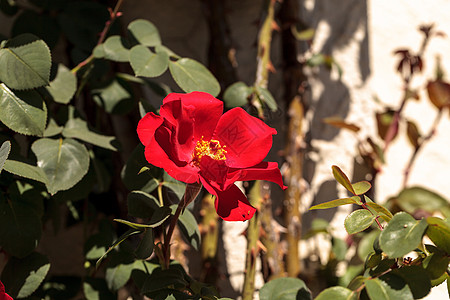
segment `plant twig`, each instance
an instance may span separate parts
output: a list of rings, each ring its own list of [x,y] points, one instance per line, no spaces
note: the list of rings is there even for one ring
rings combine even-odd
[[[414,150],[414,151],[409,160],[407,166],[404,171],[403,185],[403,188],[406,188],[410,173],[413,165],[417,157],[418,153],[425,143],[429,141],[434,135],[436,131],[438,125],[441,119],[443,111],[443,109],[440,109],[437,114],[432,125],[428,134],[421,139],[419,141],[417,145]]]
[[[100,36],[97,42],[97,46],[103,43],[105,39],[107,34],[111,28],[112,24],[117,18],[121,16],[121,12],[119,12],[119,10],[123,3],[123,0],[118,0],[113,10],[110,10],[110,18],[107,22],[106,20],[105,26],[100,34]],[[94,54],[92,52],[91,55],[81,62],[75,67],[70,71],[75,74],[83,67],[87,65],[92,62],[94,58]]]

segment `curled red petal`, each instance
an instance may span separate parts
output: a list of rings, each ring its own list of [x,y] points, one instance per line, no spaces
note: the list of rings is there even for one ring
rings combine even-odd
[[[2,282],[0,280],[0,300],[13,300],[13,298],[6,293],[5,288]]]
[[[153,139],[145,148],[145,157],[148,162],[153,165],[162,168],[171,176],[177,180],[187,183],[193,183],[198,181],[198,169],[185,162],[179,161],[174,160],[173,157],[170,157],[170,151],[169,153],[165,151],[158,142],[157,139]],[[168,142],[170,141],[168,138]]]
[[[210,140],[223,111],[223,103],[208,93],[201,92],[197,92],[186,93],[188,94],[171,93],[164,99],[162,108],[161,107],[161,115],[165,118],[169,116],[168,112],[162,109],[168,104],[174,101],[180,101],[185,110],[188,106],[191,108],[193,113],[192,117],[194,121],[193,134],[195,141],[200,140],[203,135],[204,140]]]
[[[233,184],[229,188],[224,191],[221,191],[213,187],[201,177],[200,178],[201,182],[210,193],[216,196],[215,203],[216,212],[223,220],[228,221],[243,221],[251,219],[256,211],[256,209],[251,205],[246,197],[237,186]]]
[[[236,168],[245,168],[253,166],[261,162],[266,156],[272,145],[272,135],[277,134],[276,130],[268,126],[260,120],[249,115],[246,111],[241,108],[234,108],[224,114],[220,119],[214,133],[214,138],[220,141],[222,145],[226,145],[226,163],[229,167]]]
[[[137,128],[137,130],[138,136],[141,142],[144,146],[148,145],[153,138],[154,138],[155,132],[162,124],[163,122],[163,118],[154,114],[155,113],[147,113],[139,122]]]
[[[273,182],[279,185],[283,189],[287,188],[283,183],[282,176],[276,162],[262,162],[258,164],[249,168],[241,169],[229,169],[227,181],[225,188],[230,185],[236,181],[264,180]]]

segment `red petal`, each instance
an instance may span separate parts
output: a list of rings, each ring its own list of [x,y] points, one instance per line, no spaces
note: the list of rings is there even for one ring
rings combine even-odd
[[[145,148],[145,157],[148,162],[153,165],[162,168],[171,176],[177,180],[187,183],[193,183],[198,181],[198,169],[185,162],[175,160],[171,152],[170,151],[171,149],[166,150],[161,147],[164,146],[164,142],[161,146],[158,142],[158,139],[153,139]],[[166,143],[170,143],[170,139],[168,137]]]
[[[153,138],[156,130],[158,128],[162,125],[163,121],[163,119],[159,116],[158,116],[153,113],[147,113],[139,122],[137,128],[137,132],[140,140],[144,146],[148,145]]]
[[[221,116],[223,111],[223,103],[208,93],[200,92],[190,92],[192,93],[185,94],[171,93],[164,99],[162,108],[161,109],[161,116],[166,117],[165,112],[163,114],[163,107],[167,104],[174,101],[181,101],[184,109],[188,107],[192,108],[194,124],[193,134],[195,141],[201,140],[203,135],[205,141],[211,139],[212,135]]]
[[[220,119],[214,133],[214,138],[220,141],[222,145],[226,145],[226,163],[229,167],[238,168],[244,168],[253,166],[261,162],[266,156],[272,145],[272,135],[277,134],[276,130],[268,126],[260,120],[251,116],[241,108],[234,108],[223,115]]]
[[[241,191],[236,185],[231,185],[226,191],[221,191],[212,187],[207,181],[200,177],[201,182],[210,193],[216,196],[215,206],[217,213],[223,220],[228,221],[243,221],[248,220],[252,218],[256,210],[249,202],[245,195]]]
[[[280,171],[276,162],[262,162],[252,167],[243,169],[230,169],[228,174],[227,183],[225,184],[225,188],[230,185],[236,181],[266,180],[273,182],[279,185],[283,189],[287,188],[283,183],[282,177]]]

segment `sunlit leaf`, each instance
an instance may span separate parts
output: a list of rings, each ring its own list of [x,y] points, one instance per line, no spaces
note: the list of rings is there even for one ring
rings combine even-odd
[[[67,67],[62,64],[58,64],[58,68],[56,76],[50,83],[50,85],[46,87],[47,90],[50,94],[55,102],[63,104],[68,104],[74,95],[76,91],[77,85],[77,79],[74,73],[71,72]]]
[[[45,278],[50,268],[50,264],[48,258],[45,256],[36,252],[34,252],[29,255],[21,259],[13,257],[11,257],[2,272],[2,281],[8,288],[8,293],[15,298],[24,298],[29,296],[38,288]]]
[[[116,252],[111,255],[110,259],[107,263],[105,274],[105,278],[108,288],[113,291],[116,291],[122,287],[127,283],[131,276],[136,261],[134,260],[132,256],[127,253],[121,252]]]
[[[306,41],[312,40],[314,36],[315,32],[316,31],[312,28],[310,28],[300,31],[299,32],[296,26],[291,26],[291,31],[293,35],[297,40]]]
[[[44,41],[31,34],[23,34],[1,44],[0,49],[0,81],[3,81],[9,88],[19,90],[30,89],[46,85],[49,83],[51,60],[50,50]]]
[[[400,207],[401,209],[406,211],[412,214],[417,210],[425,210],[429,212],[429,213],[433,213],[437,211],[441,211],[445,216],[450,216],[450,206],[449,202],[445,198],[438,194],[432,191],[422,187],[414,186],[415,187],[410,187],[403,190],[400,193],[396,198],[396,202]]]
[[[28,135],[43,136],[47,118],[47,108],[43,99],[40,94],[35,91],[11,91],[3,82],[0,86],[0,121],[12,130],[22,134]]]
[[[391,212],[381,205],[378,204],[373,202],[367,202],[366,205],[373,209],[376,212],[385,220],[388,222],[392,219],[393,216]]]
[[[350,192],[355,195],[357,195],[356,194],[350,181],[344,172],[337,166],[333,165],[332,168],[332,172],[335,179]]]
[[[173,78],[180,88],[186,92],[201,91],[206,92],[210,94],[215,97],[219,94],[220,90],[220,86],[217,80],[209,70],[204,66],[200,63],[192,59],[188,58],[182,58],[176,61],[169,61],[169,69],[171,74]]]
[[[85,277],[85,281],[83,284],[83,292],[86,299],[87,300],[113,300],[117,299],[117,296],[116,296],[109,290],[105,280],[106,279],[100,278]]]
[[[371,184],[367,181],[362,181],[358,182],[351,184],[353,189],[354,190],[356,195],[361,195],[365,193],[370,190],[371,186]]]
[[[165,52],[159,52],[155,53],[150,50],[146,47],[142,45],[135,45],[130,51],[129,58],[130,56],[130,63],[136,76],[151,77],[155,77],[159,76],[164,73],[167,69],[169,64],[169,55]]]
[[[272,280],[268,282],[260,289],[259,294],[259,300],[284,300],[297,299],[302,300],[313,299],[310,291],[303,281],[297,278],[278,278]]]
[[[447,83],[440,80],[436,80],[438,81],[432,81],[428,82],[427,86],[427,90],[429,98],[432,104],[439,109],[441,109],[446,106],[450,106],[450,84]]]
[[[369,280],[365,282],[367,292],[371,300],[395,300],[400,299],[405,300],[414,299],[410,290],[404,281],[399,277],[391,275],[385,275],[381,278],[376,278]]]
[[[37,166],[42,169],[46,175],[48,181],[47,184],[47,188],[50,194],[54,194],[62,190],[66,190],[72,187],[82,179],[89,169],[89,154],[85,146],[72,139],[55,139],[43,138],[36,141],[32,144],[31,148],[37,158]]]
[[[435,217],[429,217],[425,220],[428,225],[427,232],[426,232],[428,236],[438,248],[443,250],[448,254],[450,254],[450,225],[443,220],[439,218]]]
[[[427,229],[427,224],[426,220],[416,221],[410,214],[403,212],[395,214],[395,215],[381,233],[379,241],[381,249],[390,257],[393,258],[401,257],[405,255],[416,248],[421,242],[426,229]]]
[[[324,290],[314,299],[317,300],[331,300],[329,299],[336,300],[354,300],[358,299],[357,294],[357,293],[352,291],[349,289],[343,287],[337,286],[333,287],[331,287]]]
[[[324,118],[323,121],[324,122],[327,124],[340,128],[347,129],[353,132],[358,132],[360,129],[360,127],[351,123],[346,122],[345,120],[339,117],[330,117],[328,118]]]
[[[310,210],[319,209],[325,209],[332,208],[344,205],[351,204],[356,204],[359,202],[354,198],[359,198],[360,197],[354,196],[350,198],[342,198],[338,199],[312,206],[310,209]]]
[[[354,234],[362,231],[368,228],[374,221],[376,217],[369,211],[365,209],[359,209],[354,211],[345,218],[344,225],[346,230],[348,234]]]
[[[158,31],[156,27],[150,22],[147,20],[139,19],[132,22],[128,25],[128,29],[140,44],[151,47],[153,46],[157,46],[161,44],[161,39]]]

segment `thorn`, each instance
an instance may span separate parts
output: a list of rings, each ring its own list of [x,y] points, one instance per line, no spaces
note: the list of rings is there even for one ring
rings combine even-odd
[[[259,239],[257,242],[258,250],[262,250],[263,252],[267,253],[267,249]]]
[[[267,69],[272,73],[276,73],[276,70],[271,61],[268,61],[267,65]]]
[[[274,30],[278,32],[282,30],[280,28],[276,21],[272,21],[271,26],[272,30]]]

